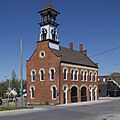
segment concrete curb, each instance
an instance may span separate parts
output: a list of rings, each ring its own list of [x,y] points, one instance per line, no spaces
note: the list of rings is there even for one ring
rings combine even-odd
[[[120,115],[117,116],[109,119],[107,120],[120,120]]]
[[[26,113],[34,112],[44,110],[46,108],[34,108],[32,109],[22,109],[14,110],[0,111],[0,116],[11,115],[21,114]]]
[[[84,105],[89,105],[96,104],[103,103],[115,100],[118,99],[116,100],[120,99],[120,98],[106,97],[100,97],[102,98],[98,98],[100,99],[96,101],[89,101],[83,102],[71,103],[65,104],[55,105],[58,106],[71,106]]]

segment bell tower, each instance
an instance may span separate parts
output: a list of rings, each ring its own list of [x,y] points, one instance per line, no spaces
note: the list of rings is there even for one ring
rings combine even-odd
[[[41,16],[40,29],[40,36],[39,41],[49,40],[50,41],[49,46],[51,48],[58,49],[59,51],[59,43],[58,39],[57,26],[60,24],[56,23],[56,18],[59,13],[60,15],[60,13],[56,11],[50,3],[49,3],[43,8],[44,9],[38,12]]]

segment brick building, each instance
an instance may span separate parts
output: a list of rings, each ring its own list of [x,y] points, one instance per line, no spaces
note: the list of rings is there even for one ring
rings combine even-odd
[[[83,49],[83,45],[82,44],[78,45],[80,46],[80,50],[78,51],[74,50],[73,47],[73,43],[69,43],[69,48],[62,47],[59,45],[57,29],[58,24],[56,22],[56,18],[59,13],[54,9],[52,5],[48,4],[49,5],[46,5],[42,11],[38,12],[41,16],[40,31],[40,38],[37,42],[36,49],[32,55],[27,61],[26,67],[27,75],[27,102],[31,104],[43,104],[47,103],[54,104],[65,104],[73,102],[88,101],[97,100],[98,98],[98,67],[87,55],[87,51]]]

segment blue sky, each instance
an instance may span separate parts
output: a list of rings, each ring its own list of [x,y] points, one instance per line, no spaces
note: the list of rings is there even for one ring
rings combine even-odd
[[[99,75],[107,75],[113,72],[120,72],[120,48],[107,53],[96,56],[93,55],[101,52],[112,49],[120,46],[120,0],[50,0],[56,10],[62,13],[58,16],[57,21],[60,25],[58,28],[60,45],[67,47],[71,41],[74,43],[74,49],[79,50],[79,43],[84,43],[84,48],[88,50],[88,55],[94,62],[99,64]],[[15,70],[19,79],[20,63],[20,39],[23,38],[23,72],[24,80],[26,77],[26,71],[25,69],[26,61],[32,54],[36,47],[36,43],[39,37],[39,27],[38,23],[40,22],[40,16],[36,13],[40,10],[47,4],[48,0],[0,0],[0,58],[0,80],[10,79],[12,70]]]

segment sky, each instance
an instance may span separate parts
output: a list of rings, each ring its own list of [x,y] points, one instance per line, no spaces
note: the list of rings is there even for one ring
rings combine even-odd
[[[57,11],[61,13],[57,18],[57,23],[59,23],[58,32],[60,45],[65,47],[69,47],[69,42],[73,42],[75,50],[79,50],[79,44],[82,43],[84,47],[88,52],[88,56],[96,63],[98,63],[99,69],[99,75],[108,75],[114,72],[120,72],[120,0],[51,0],[52,4]],[[36,42],[38,41],[40,28],[38,24],[41,19],[37,12],[43,9],[43,7],[47,4],[49,0],[0,0],[0,81],[12,78],[11,77],[12,70],[15,70],[19,80],[20,74],[20,40],[23,39],[23,78],[26,79],[26,62],[32,54],[36,48]]]

